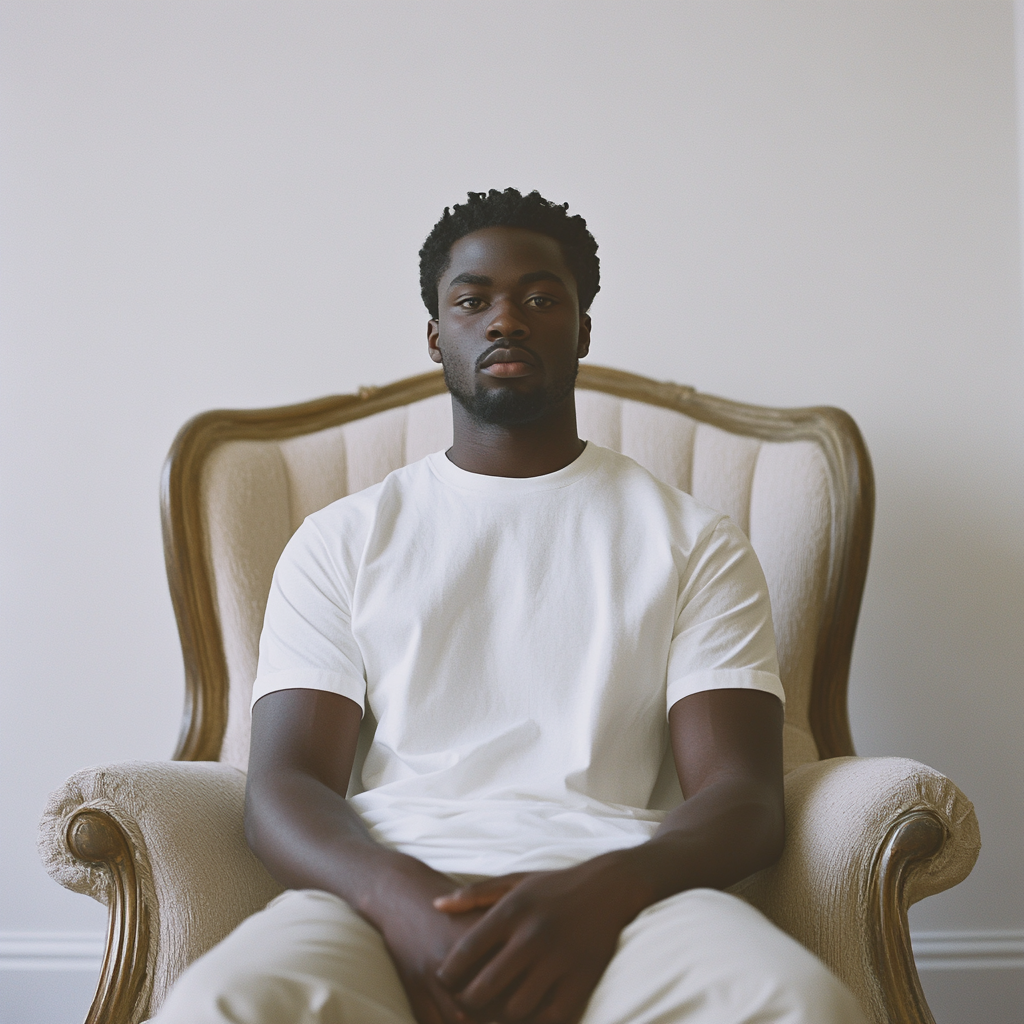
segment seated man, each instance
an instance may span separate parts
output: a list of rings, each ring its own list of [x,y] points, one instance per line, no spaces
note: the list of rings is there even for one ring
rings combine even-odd
[[[510,190],[471,195],[438,221],[420,253],[429,355],[442,366],[453,398],[454,445],[308,517],[282,555],[269,596],[255,685],[246,820],[250,846],[287,891],[188,970],[164,1006],[160,1023],[466,1024],[471,1021],[609,1024],[862,1023],[853,996],[812,955],[741,900],[720,891],[779,858],[783,843],[782,700],[766,583],[747,538],[728,518],[658,480],[630,459],[578,439],[574,399],[578,361],[590,347],[589,307],[599,287],[597,247],[582,218],[542,198]],[[669,743],[685,800],[666,814],[648,808]],[[377,727],[347,800],[364,710],[372,713]]]

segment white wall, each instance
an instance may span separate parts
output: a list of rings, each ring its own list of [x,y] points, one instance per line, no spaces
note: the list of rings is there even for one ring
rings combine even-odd
[[[1024,634],[1024,388],[1012,9],[1008,2],[436,2],[53,2],[5,0],[0,9],[0,300],[2,307],[2,834],[4,877],[0,939],[99,930],[101,908],[52,884],[37,864],[33,830],[46,794],[82,764],[169,755],[180,715],[183,676],[163,570],[157,508],[159,465],[179,424],[206,407],[280,404],[428,370],[415,252],[442,207],[475,188],[536,187],[586,216],[600,243],[605,285],[594,307],[594,360],[753,402],[842,405],[858,419],[874,457],[878,488],[876,539],[854,664],[850,709],[860,753],[911,755],[946,772],[976,801],[985,847],[971,879],[913,912],[916,930],[988,938],[1024,957],[1022,718]],[[44,989],[17,978],[25,1005],[10,1022],[44,1021]],[[938,1024],[956,1024],[955,997],[949,999]],[[45,1012],[70,1021],[72,1003]]]

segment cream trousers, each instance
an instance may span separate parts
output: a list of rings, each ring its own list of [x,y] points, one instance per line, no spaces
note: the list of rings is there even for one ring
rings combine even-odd
[[[623,931],[617,951],[590,1000],[581,1024],[861,1024],[867,1023],[854,997],[813,955],[740,899],[715,890],[689,890],[649,907]],[[155,1021],[162,1024],[413,1024],[404,990],[379,932],[338,897],[321,891],[288,891],[250,918],[182,975]]]

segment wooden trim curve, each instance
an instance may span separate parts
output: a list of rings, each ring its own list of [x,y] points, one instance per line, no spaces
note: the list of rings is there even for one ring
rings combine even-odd
[[[117,821],[107,812],[93,807],[77,812],[70,820],[66,835],[68,849],[79,860],[104,868],[112,879],[112,893],[108,908],[108,924],[104,956],[96,992],[85,1024],[130,1024],[141,1019],[148,1003],[147,978],[147,962],[150,938],[150,916],[135,865],[133,844]]]
[[[892,824],[875,853],[869,875],[868,926],[876,976],[880,983],[885,1019],[896,1024],[935,1024],[922,989],[911,946],[905,890],[908,877],[917,868],[940,852],[947,838],[947,829],[935,812],[923,808],[906,812]]]
[[[214,448],[226,441],[239,439],[278,440],[318,431],[445,392],[443,373],[434,371],[378,388],[362,388],[356,394],[333,396],[297,405],[255,410],[216,410],[194,417],[179,432],[166,459],[161,485],[161,512],[168,579],[185,662],[186,698],[176,760],[217,760],[227,722],[228,676],[203,523],[201,497],[203,464]],[[817,640],[809,711],[811,728],[821,758],[853,754],[846,699],[853,640],[866,576],[874,510],[874,484],[870,459],[856,424],[844,411],[827,407],[778,409],[744,404],[697,392],[693,387],[661,382],[613,368],[581,364],[577,386],[675,410],[724,430],[770,441],[812,440],[822,448],[828,468],[832,510],[830,557],[824,601],[825,609]]]

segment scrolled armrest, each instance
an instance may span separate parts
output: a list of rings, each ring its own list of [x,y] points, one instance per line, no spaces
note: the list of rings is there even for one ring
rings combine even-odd
[[[75,774],[50,797],[40,825],[38,848],[46,870],[65,887],[91,896],[109,906],[108,941],[100,983],[89,1019],[133,1023],[155,1010],[182,970],[282,890],[247,847],[243,832],[244,773],[216,762],[128,762],[86,769]]]
[[[749,878],[734,890],[823,959],[857,994],[868,1014],[881,1023],[896,1020],[910,1024],[933,1024],[920,987],[910,945],[906,910],[912,903],[959,883],[970,873],[980,849],[978,825],[971,803],[950,780],[924,765],[908,759],[841,757],[801,766],[786,776],[787,837],[783,855],[777,864]]]

